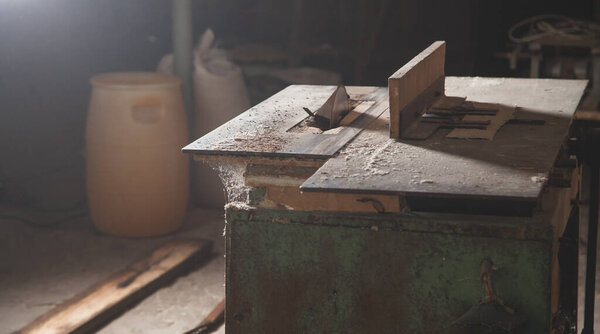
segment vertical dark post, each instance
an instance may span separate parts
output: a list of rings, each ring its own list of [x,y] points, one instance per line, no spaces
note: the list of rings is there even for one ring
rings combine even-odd
[[[595,286],[596,274],[598,226],[599,203],[600,173],[600,153],[598,150],[600,142],[600,129],[592,129],[585,143],[585,157],[590,167],[589,219],[588,228],[588,241],[586,271],[584,325],[581,334],[594,334],[595,298]]]
[[[192,0],[172,0],[173,39],[174,59],[174,68],[175,74],[179,76],[182,80],[182,91],[185,105],[188,116],[190,127],[193,122],[191,121],[193,112],[193,93],[192,89],[193,59],[193,45],[192,6]]]

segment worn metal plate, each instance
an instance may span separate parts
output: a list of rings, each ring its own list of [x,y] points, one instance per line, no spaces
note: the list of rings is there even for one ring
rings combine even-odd
[[[335,90],[336,86],[324,86],[292,85],[187,146],[182,150],[187,153],[192,153],[197,156],[216,155],[220,156],[285,157],[308,158],[327,158],[332,156],[371,122],[387,109],[388,104],[387,89],[372,87],[347,87],[348,93],[352,99],[360,101],[375,101],[371,106],[351,123],[343,127],[334,134],[317,134],[292,132],[288,131],[307,117],[306,113],[303,108],[315,110],[322,106]]]
[[[494,202],[502,203],[508,208],[516,202],[524,201],[533,206],[539,197],[559,151],[566,138],[573,114],[584,91],[586,81],[575,80],[520,79],[453,77],[446,77],[446,96],[466,96],[468,100],[519,106],[515,118],[544,120],[544,125],[520,124],[508,124],[502,127],[493,140],[462,140],[446,138],[447,130],[441,130],[427,140],[397,140],[388,138],[388,119],[387,112],[375,121],[334,157],[327,162],[301,186],[301,191],[341,192],[393,194],[405,194],[408,202],[425,199],[425,209],[440,206],[440,210],[452,211],[452,207],[467,205],[475,199],[489,203],[483,205],[493,206]],[[443,208],[439,199],[452,199],[451,204]]]
[[[518,333],[548,333],[550,325],[550,295],[551,241],[531,240],[519,235],[524,223],[494,223],[504,226],[503,238],[493,237],[493,227],[486,233],[480,233],[481,224],[464,221],[458,223],[439,220],[421,220],[400,216],[364,215],[333,215],[286,211],[239,211],[229,208],[227,212],[227,333],[429,333],[463,333],[450,325],[484,295],[479,278],[479,265],[484,257],[490,257],[498,267],[495,285],[500,297],[527,318],[527,327]],[[461,233],[450,233],[455,227],[462,229]]]

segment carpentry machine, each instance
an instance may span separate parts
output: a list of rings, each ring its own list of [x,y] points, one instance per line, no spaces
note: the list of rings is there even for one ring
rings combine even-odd
[[[436,42],[391,76],[388,87],[344,87],[292,85],[184,148],[196,160],[211,163],[222,174],[229,198],[226,211],[226,333],[445,333],[484,332],[551,333],[552,316],[559,311],[559,290],[558,241],[566,226],[578,188],[578,171],[567,148],[571,121],[587,81],[464,77],[444,77],[445,42]]]

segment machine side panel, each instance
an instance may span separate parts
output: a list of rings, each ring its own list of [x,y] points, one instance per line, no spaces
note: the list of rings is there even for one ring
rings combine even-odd
[[[388,229],[384,226],[372,225],[375,220],[347,215],[332,216],[294,212],[275,220],[255,213],[229,211],[227,241],[227,333],[460,333],[452,324],[486,294],[479,279],[481,261],[488,256],[499,267],[493,279],[498,295],[528,321],[520,333],[548,333],[550,329],[550,300],[551,242],[542,240],[512,239],[449,233],[445,230],[413,231]]]

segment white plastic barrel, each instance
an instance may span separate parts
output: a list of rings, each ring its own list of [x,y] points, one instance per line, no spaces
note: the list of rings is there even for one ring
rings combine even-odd
[[[173,232],[180,228],[185,215],[189,192],[189,161],[187,156],[181,153],[181,149],[188,141],[188,127],[180,88],[181,80],[176,76],[157,73],[134,72],[130,73],[112,73],[95,76],[91,79],[92,91],[86,126],[86,180],[88,200],[91,216],[97,228],[102,232],[115,235],[136,237],[160,235]]]

